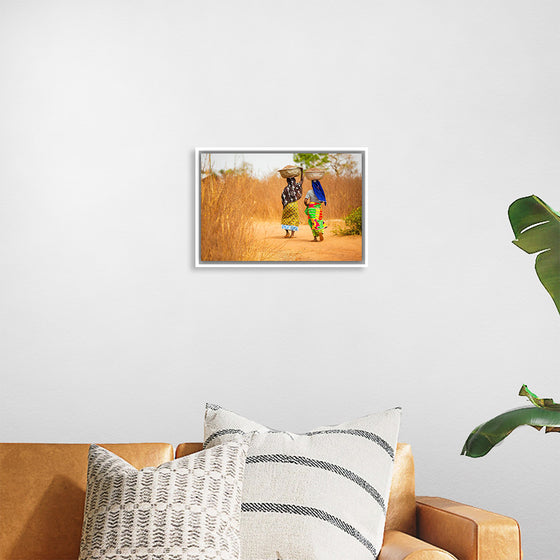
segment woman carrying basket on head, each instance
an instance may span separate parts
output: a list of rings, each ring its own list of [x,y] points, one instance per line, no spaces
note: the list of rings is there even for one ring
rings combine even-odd
[[[287,184],[284,189],[281,196],[283,207],[281,226],[285,233],[285,238],[293,238],[295,233],[299,228],[299,210],[297,202],[302,196],[303,168],[288,165],[279,171],[282,177],[286,178]],[[296,178],[299,169],[300,182],[296,182]]]
[[[327,204],[325,194],[320,182],[318,179],[312,179],[312,188],[307,193],[304,200],[304,203],[306,207],[305,212],[309,218],[308,223],[312,231],[313,237],[313,241],[323,241],[324,238],[323,233],[326,226],[323,219],[323,213],[322,206]],[[313,176],[322,176],[321,170],[311,170],[311,169],[306,172]]]

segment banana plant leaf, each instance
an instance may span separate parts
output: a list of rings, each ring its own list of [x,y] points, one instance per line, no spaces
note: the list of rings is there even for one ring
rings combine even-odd
[[[542,399],[530,391],[524,384],[519,392],[520,396],[526,396],[534,405],[508,411],[482,424],[473,430],[464,444],[461,454],[475,458],[484,456],[496,445],[506,438],[516,428],[523,425],[528,425],[540,430],[544,427],[546,432],[560,432],[560,406],[551,399]]]
[[[536,258],[535,267],[539,279],[552,298],[560,314],[560,214],[556,212],[537,196],[533,195],[518,199],[511,204],[508,210],[509,220],[516,238],[513,243],[529,254],[539,253]]]
[[[525,384],[524,384],[519,391],[519,395],[527,397],[531,402],[535,406],[542,408],[553,410],[560,410],[560,403],[555,403],[553,399],[549,398],[540,398],[535,394],[531,392]]]

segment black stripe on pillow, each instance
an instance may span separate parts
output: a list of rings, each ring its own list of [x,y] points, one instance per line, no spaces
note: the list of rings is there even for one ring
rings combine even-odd
[[[340,519],[320,509],[310,507],[291,504],[267,503],[242,503],[241,508],[242,512],[282,513],[310,516],[324,521],[333,525],[353,537],[366,547],[375,558],[377,557],[377,552],[373,544],[360,533],[357,529]]]
[[[394,449],[389,443],[379,436],[377,434],[363,430],[355,429],[328,429],[326,430],[322,430],[310,432],[303,435],[311,436],[323,434],[344,434],[362,437],[372,441],[376,443],[386,451],[393,460],[394,458]]]
[[[239,434],[243,435],[248,433],[244,431],[239,429],[224,429],[216,432],[212,434],[207,438],[203,444],[203,449],[205,449],[210,442],[214,439],[223,435],[230,434]]]
[[[355,429],[326,429],[295,435],[312,436],[326,434],[344,434],[362,437],[374,442],[387,452],[391,459],[394,459],[395,452],[393,447],[386,441],[377,434],[363,430]],[[211,434],[206,440],[203,445],[204,449],[213,439],[222,435],[235,433],[244,434],[248,432],[238,429],[224,429]],[[280,433],[290,435],[289,432],[273,430],[269,430],[263,433]]]
[[[384,499],[374,487],[361,477],[349,470],[338,465],[324,461],[301,456],[297,456],[277,454],[270,454],[266,455],[247,456],[247,464],[272,462],[276,463],[293,464],[322,469],[344,477],[357,484],[373,497],[382,509],[384,514],[386,513],[386,507]]]

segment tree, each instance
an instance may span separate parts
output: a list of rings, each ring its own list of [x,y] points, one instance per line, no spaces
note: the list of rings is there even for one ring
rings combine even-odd
[[[253,177],[253,165],[247,162],[243,161],[239,165],[236,161],[234,164],[234,167],[229,169],[223,169],[219,170],[220,175],[224,178],[228,177],[237,177],[242,176]]]
[[[328,162],[329,166],[335,174],[337,176],[353,176],[357,175],[358,169],[357,163],[351,154],[345,153],[328,153]]]
[[[323,153],[295,153],[293,157],[294,162],[298,165],[302,166],[304,169],[308,169],[312,167],[317,167],[324,166],[328,165],[329,161],[329,154]]]
[[[323,167],[332,171],[337,176],[348,176],[352,177],[358,175],[358,165],[352,154],[348,153],[295,153],[293,157],[294,162],[306,169],[313,167]]]

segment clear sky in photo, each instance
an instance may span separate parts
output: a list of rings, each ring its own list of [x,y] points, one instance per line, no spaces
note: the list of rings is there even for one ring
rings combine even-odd
[[[211,153],[212,162],[212,166],[215,172],[222,170],[238,167],[244,162],[252,165],[254,174],[259,177],[263,177],[289,164],[293,164],[293,152],[248,152],[226,153],[204,152],[204,154]],[[354,158],[358,167],[358,171],[361,175],[362,169],[362,165],[361,154],[355,153]],[[349,153],[341,151],[340,153]]]

